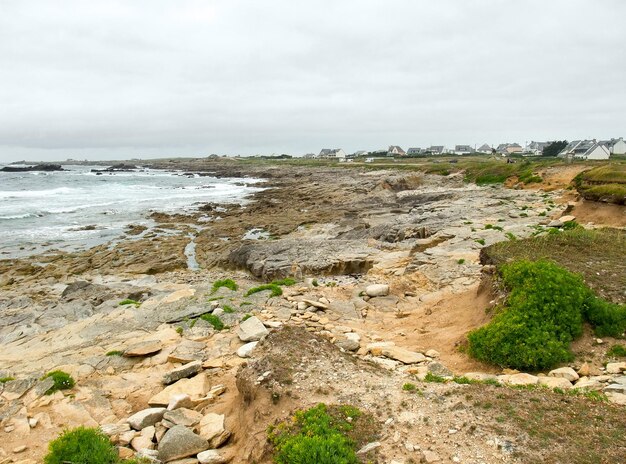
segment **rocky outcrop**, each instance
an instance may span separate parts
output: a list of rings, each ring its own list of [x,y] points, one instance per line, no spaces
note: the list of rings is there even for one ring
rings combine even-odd
[[[0,171],[5,172],[24,172],[39,171],[48,172],[61,171],[65,171],[60,164],[41,163],[43,164],[39,164],[28,166],[6,166],[1,168]]]
[[[268,280],[284,277],[293,276],[300,277],[308,275],[318,276],[323,275],[362,274],[368,271],[374,265],[374,257],[377,251],[365,245],[360,241],[340,240],[297,240],[288,239],[275,241],[254,243],[244,245],[230,253],[228,261],[231,266],[246,269],[256,277]]]

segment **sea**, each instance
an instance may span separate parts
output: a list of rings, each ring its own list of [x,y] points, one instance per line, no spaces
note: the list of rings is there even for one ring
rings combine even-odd
[[[148,215],[155,211],[168,213],[191,212],[201,205],[210,202],[223,204],[246,203],[251,195],[263,188],[259,179],[241,178],[219,178],[212,176],[201,176],[181,171],[165,171],[142,168],[129,172],[114,172],[98,174],[91,170],[102,170],[105,166],[63,165],[65,171],[45,172],[0,172],[0,259],[23,257],[51,251],[76,251],[119,239],[128,225],[133,224],[149,226],[154,224]],[[207,216],[206,221],[215,219]]]

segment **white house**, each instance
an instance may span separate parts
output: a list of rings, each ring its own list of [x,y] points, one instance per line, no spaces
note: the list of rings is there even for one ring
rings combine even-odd
[[[622,136],[618,139],[613,139],[606,141],[602,141],[600,142],[608,148],[610,153],[617,155],[622,155],[626,154],[626,143]]]
[[[485,143],[480,147],[477,150],[477,152],[482,153],[488,153],[488,154],[492,153],[492,147]]]
[[[444,153],[445,153],[445,147],[443,146],[431,146],[424,151],[427,153],[429,153],[435,155],[440,155]]]
[[[524,156],[541,156],[545,147],[549,146],[552,142],[539,142],[533,141],[529,144],[528,144],[524,152]]]
[[[342,149],[323,149],[320,151],[319,158],[322,159],[344,159],[346,158],[346,154],[344,150]]]
[[[456,145],[454,151],[455,155],[462,155],[471,154],[475,152],[474,148],[473,148],[469,145]]]
[[[611,154],[608,148],[603,143],[599,142],[595,140],[586,140],[572,141],[559,153],[558,157],[567,158],[573,158],[587,160],[604,160],[609,159]]]
[[[417,147],[412,147],[407,150],[407,154],[410,155],[419,155],[421,152],[422,154],[422,149]]]

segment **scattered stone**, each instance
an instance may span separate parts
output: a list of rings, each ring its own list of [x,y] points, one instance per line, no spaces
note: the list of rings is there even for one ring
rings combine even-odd
[[[196,374],[202,370],[202,362],[198,360],[186,364],[169,372],[165,374],[162,381],[164,385],[168,385],[173,383],[183,378],[187,378],[192,376]]]
[[[195,434],[190,430],[182,426],[176,425],[167,431],[159,443],[158,448],[158,459],[166,463],[179,459],[195,455],[210,448],[208,441]]]
[[[241,358],[248,358],[258,343],[259,342],[255,341],[246,344],[242,346],[237,350],[236,354]]]
[[[335,343],[337,346],[347,351],[357,351],[360,347],[360,346],[359,342],[354,340],[348,339],[343,339],[341,340],[337,340]]]
[[[539,384],[544,385],[552,389],[554,388],[569,389],[573,387],[572,383],[567,379],[563,377],[545,377],[541,376],[543,377],[539,377]]]
[[[209,413],[202,418],[198,427],[200,436],[208,441],[211,449],[217,448],[226,442],[231,435],[230,431],[226,431],[224,424],[224,415],[212,413]]]
[[[105,434],[110,437],[115,435],[119,435],[129,431],[131,427],[127,422],[122,424],[104,424],[99,427],[101,431]]]
[[[436,375],[442,377],[453,377],[453,373],[446,367],[442,364],[438,362],[431,362],[428,366],[428,372],[434,375]]]
[[[539,383],[539,377],[535,376],[525,373],[519,373],[508,376],[505,383],[512,385],[535,385]]]
[[[385,284],[373,284],[367,286],[365,290],[366,295],[370,297],[386,297],[389,293],[389,285]]]
[[[422,354],[417,352],[413,352],[400,347],[392,346],[385,346],[387,347],[382,347],[381,354],[386,357],[399,361],[405,364],[412,364],[421,362],[426,361],[426,357]]]
[[[433,349],[429,349],[425,354],[427,357],[434,358],[439,358],[440,354],[439,352]]]
[[[316,301],[307,299],[303,299],[302,302],[306,304],[308,306],[306,307],[311,306],[315,308],[323,310],[327,310],[329,305],[320,301]]]
[[[162,343],[156,340],[154,341],[149,341],[140,343],[133,345],[125,350],[123,355],[126,357],[141,357],[150,355],[159,352],[162,348]]]
[[[269,334],[269,332],[263,324],[257,317],[253,316],[244,321],[240,323],[237,331],[237,335],[239,336],[240,340],[246,342],[257,341]]]
[[[26,451],[27,447],[26,445],[22,445],[13,449],[13,453],[17,454]]]
[[[216,450],[208,450],[202,452],[197,455],[198,462],[201,464],[224,464],[228,461]]]
[[[175,425],[180,425],[188,427],[192,427],[199,423],[202,418],[202,414],[196,411],[190,409],[184,408],[180,408],[173,411],[168,411],[164,413],[163,419],[168,421]]]
[[[168,405],[167,408],[168,411],[172,411],[181,408],[191,408],[194,406],[194,402],[192,401],[190,396],[184,393],[180,393],[182,394],[177,394],[172,396]]]
[[[127,419],[129,425],[134,429],[139,431],[160,421],[163,417],[166,409],[162,407],[156,407],[143,410],[136,413]]]
[[[610,374],[618,374],[624,371],[626,371],[626,362],[619,362],[617,363],[608,363],[606,366],[606,372]]]
[[[558,377],[566,379],[571,382],[573,382],[579,379],[579,375],[572,368],[568,367],[563,367],[550,371],[548,375],[551,377]]]
[[[355,453],[358,455],[363,454],[366,454],[380,447],[382,443],[378,442],[372,442],[365,445]]]
[[[137,451],[147,449],[151,450],[155,449],[155,445],[152,440],[146,437],[140,435],[132,439],[131,444],[132,448]]]
[[[124,447],[119,447],[118,450],[118,456],[123,460],[130,459],[134,457],[134,451],[128,448]]]
[[[423,450],[422,453],[421,462],[429,464],[439,462],[441,461],[441,458],[435,452],[428,450]]]
[[[204,350],[206,349],[206,343],[190,340],[183,340],[168,357],[168,361],[174,363],[189,363],[198,360],[203,361],[205,356]]]

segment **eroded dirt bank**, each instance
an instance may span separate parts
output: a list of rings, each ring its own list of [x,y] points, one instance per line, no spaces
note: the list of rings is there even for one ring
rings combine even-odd
[[[495,298],[489,283],[490,268],[479,264],[480,249],[498,241],[526,237],[572,208],[557,189],[550,192],[474,186],[463,182],[460,174],[446,177],[373,170],[240,165],[226,161],[210,163],[162,163],[158,166],[226,176],[265,178],[266,189],[245,206],[200,205],[197,213],[187,216],[155,214],[155,228],[130,232],[127,240],[78,253],[51,255],[0,263],[0,378],[16,378],[0,385],[0,462],[41,462],[47,443],[65,427],[123,425],[133,413],[155,405],[163,405],[163,375],[187,363],[198,362],[178,390],[194,400],[185,408],[205,418],[224,415],[227,440],[219,446],[220,459],[236,462],[267,462],[265,432],[269,423],[287,417],[292,410],[320,402],[354,404],[377,417],[379,446],[370,457],[375,462],[518,462],[541,461],[542,455],[532,434],[503,411],[481,406],[493,395],[508,395],[509,405],[532,401],[489,386],[423,383],[413,395],[401,388],[430,372],[438,376],[479,372],[488,379],[502,372],[472,360],[459,350],[468,331],[485,323]],[[37,389],[42,375],[56,368],[71,373],[78,383],[74,389],[47,396]],[[160,422],[149,440],[128,440],[127,430],[110,434],[123,450],[157,449],[168,424]],[[248,290],[261,283],[292,276],[299,282],[275,295],[266,290],[247,295]],[[588,354],[590,375],[602,374],[603,346]],[[248,314],[261,322],[254,335],[242,334],[242,319]],[[200,270],[188,270],[188,246],[192,237]],[[198,316],[212,312],[228,326],[220,331]],[[232,279],[239,288],[212,290],[217,279]],[[264,337],[269,334],[251,353],[241,352],[242,345]],[[207,428],[198,422],[187,425],[209,440]],[[136,356],[120,356],[122,352],[146,341]],[[609,459],[624,457],[623,447],[604,452]],[[616,406],[595,406],[611,417]],[[142,303],[119,306],[125,298]]]

